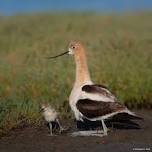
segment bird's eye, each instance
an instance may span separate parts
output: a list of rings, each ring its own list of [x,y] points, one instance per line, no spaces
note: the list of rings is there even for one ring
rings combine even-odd
[[[75,46],[72,46],[72,49],[75,49]]]

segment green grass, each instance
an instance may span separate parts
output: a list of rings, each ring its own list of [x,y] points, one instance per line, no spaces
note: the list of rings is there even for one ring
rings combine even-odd
[[[48,101],[55,106],[56,109],[61,112],[61,117],[71,117],[70,109],[68,105],[68,97],[73,84],[74,78],[75,66],[72,57],[65,56],[59,59],[46,61],[45,57],[52,55],[55,55],[67,49],[70,40],[79,40],[83,42],[88,50],[89,66],[92,78],[94,82],[103,84],[108,86],[110,90],[116,94],[120,101],[130,107],[152,107],[152,19],[152,13],[131,14],[119,16],[113,15],[100,15],[88,13],[81,14],[71,13],[71,15],[67,14],[37,14],[26,16],[18,16],[6,17],[0,16],[0,134],[18,125],[23,122],[37,124],[41,121],[41,116],[39,113],[39,103],[43,101]]]

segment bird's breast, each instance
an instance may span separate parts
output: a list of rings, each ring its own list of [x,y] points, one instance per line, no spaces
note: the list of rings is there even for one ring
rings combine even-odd
[[[71,108],[74,113],[77,120],[81,119],[80,118],[80,113],[77,108],[76,105],[76,104],[79,99],[81,95],[81,88],[74,87],[71,92],[69,99],[69,103]]]
[[[47,122],[54,121],[55,121],[56,117],[57,119],[57,114],[55,113],[53,113],[49,111],[45,111],[43,114],[44,117]]]
[[[72,104],[76,104],[76,103],[78,100],[81,94],[81,88],[73,87],[73,88],[70,95],[69,99],[70,105]]]

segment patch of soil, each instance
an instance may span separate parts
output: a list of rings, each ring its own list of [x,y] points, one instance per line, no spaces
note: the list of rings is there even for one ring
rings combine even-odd
[[[67,133],[55,136],[49,136],[48,134],[48,130],[45,125],[37,128],[33,127],[28,127],[21,129],[14,129],[16,130],[10,132],[7,136],[1,137],[0,142],[0,152],[63,152],[118,152],[126,152],[141,151],[152,152],[152,111],[150,110],[139,110],[135,112],[143,117],[145,121],[139,121],[140,125],[141,125],[142,129],[128,129],[130,130],[124,129],[123,130],[117,129],[111,130],[108,134],[108,136],[102,137],[72,137]],[[67,122],[63,122],[64,127],[65,126],[69,126],[71,128],[69,132],[72,132],[74,127],[75,127],[75,122],[70,120]]]

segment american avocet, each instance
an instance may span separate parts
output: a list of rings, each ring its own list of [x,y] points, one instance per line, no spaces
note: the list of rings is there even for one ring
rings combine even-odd
[[[102,121],[101,122],[103,129],[103,135],[107,135],[107,128],[104,122],[104,120],[108,119],[118,114],[127,114],[132,119],[141,119],[141,118],[137,116],[126,107],[118,102],[117,98],[105,87],[101,85],[97,85],[95,84],[91,81],[87,63],[86,52],[84,47],[81,43],[77,42],[71,42],[69,45],[69,49],[68,51],[61,54],[53,57],[48,57],[51,58],[55,58],[63,55],[66,54],[74,55],[76,66],[76,77],[74,85],[70,95],[69,102],[70,100],[70,106],[75,115],[76,120],[82,122],[86,119],[92,122],[98,121]],[[98,133],[93,131],[80,131],[79,133],[75,133],[72,135],[92,135],[98,135]]]
[[[51,107],[48,103],[45,103],[41,104],[41,109],[43,116],[45,120],[48,124],[49,129],[51,137],[53,134],[53,130],[57,128],[59,128],[59,131],[60,133],[64,130],[61,125],[58,118],[58,114],[55,109]]]

